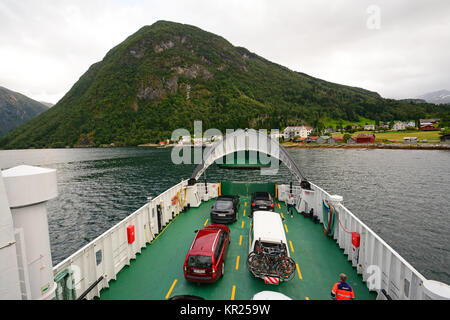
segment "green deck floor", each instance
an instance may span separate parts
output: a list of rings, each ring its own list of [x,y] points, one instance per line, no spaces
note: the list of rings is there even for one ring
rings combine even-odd
[[[329,300],[331,288],[338,280],[340,272],[347,274],[348,282],[354,289],[356,300],[376,299],[376,293],[369,292],[362,280],[335,241],[324,235],[322,226],[296,213],[293,218],[286,214],[287,210],[283,202],[275,211],[284,214],[287,241],[292,243],[291,256],[298,265],[301,275],[297,270],[293,280],[277,285],[266,285],[263,280],[255,278],[251,275],[246,266],[246,258],[248,254],[248,232],[251,220],[248,216],[251,200],[247,197],[241,197],[241,205],[238,221],[229,225],[231,232],[231,241],[226,259],[224,276],[215,283],[209,284],[198,284],[185,281],[183,273],[183,264],[188,250],[195,235],[194,231],[209,223],[209,213],[214,199],[204,203],[198,208],[193,208],[175,218],[167,229],[152,244],[147,246],[130,264],[119,272],[117,279],[110,282],[110,287],[102,290],[100,299],[153,299],[162,300],[175,295],[187,294],[200,296],[206,299],[223,300],[249,300],[257,292],[268,290],[280,292],[294,299]],[[240,245],[240,235],[243,239]]]

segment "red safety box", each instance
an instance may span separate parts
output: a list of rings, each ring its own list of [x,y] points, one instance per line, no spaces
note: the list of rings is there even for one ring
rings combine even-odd
[[[128,243],[131,244],[135,241],[135,229],[134,225],[131,225],[127,226],[127,235]]]

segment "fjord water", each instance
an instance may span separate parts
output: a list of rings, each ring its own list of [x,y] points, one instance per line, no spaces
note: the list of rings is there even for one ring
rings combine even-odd
[[[450,214],[448,210],[450,202],[450,155],[448,151],[357,149],[290,149],[289,151],[309,180],[330,193],[342,195],[346,206],[420,272],[427,278],[450,283]],[[94,149],[0,150],[0,168],[4,169],[23,164],[53,168],[57,170],[59,197],[48,202],[48,217],[53,263],[58,263],[146,203],[148,196],[156,196],[181,180],[189,178],[196,165],[174,165],[171,160],[171,149],[137,148],[102,148]],[[207,169],[207,181],[231,180],[236,181],[273,181],[279,183],[288,183],[291,178],[290,172],[282,164],[277,176],[260,175],[259,170],[235,170],[221,169],[214,165]]]

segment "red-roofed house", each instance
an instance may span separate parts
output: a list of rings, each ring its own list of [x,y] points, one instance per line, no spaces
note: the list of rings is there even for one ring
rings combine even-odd
[[[437,131],[441,129],[437,128],[430,124],[430,125],[421,126],[420,129],[422,131]]]
[[[356,142],[359,143],[374,143],[375,141],[375,135],[373,134],[359,134],[356,138]]]

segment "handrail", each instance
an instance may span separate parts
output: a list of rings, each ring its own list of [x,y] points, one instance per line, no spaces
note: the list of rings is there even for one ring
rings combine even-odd
[[[335,229],[333,238],[348,257],[359,274],[362,274],[364,280],[370,291],[377,291],[379,295],[383,294],[381,290],[390,291],[389,297],[394,300],[401,299],[423,299],[423,288],[422,284],[427,279],[420,273],[378,235],[365,224],[341,203],[338,202],[333,206],[339,215],[340,223],[335,225]],[[313,210],[319,221],[323,224],[322,207],[322,200],[330,201],[333,197],[321,188],[311,183],[312,190],[305,190],[298,186],[293,186],[293,193],[295,198],[301,200],[296,202],[296,206],[299,211],[304,210],[308,212]],[[289,185],[278,185],[278,199],[284,202],[289,192]],[[354,250],[352,246],[352,239],[351,232],[358,232],[361,236],[361,240],[359,250]],[[343,228],[351,233],[345,232]]]
[[[77,300],[83,300],[94,287],[97,286],[98,283],[104,279],[104,277],[103,275],[97,279],[92,285],[77,298]]]

